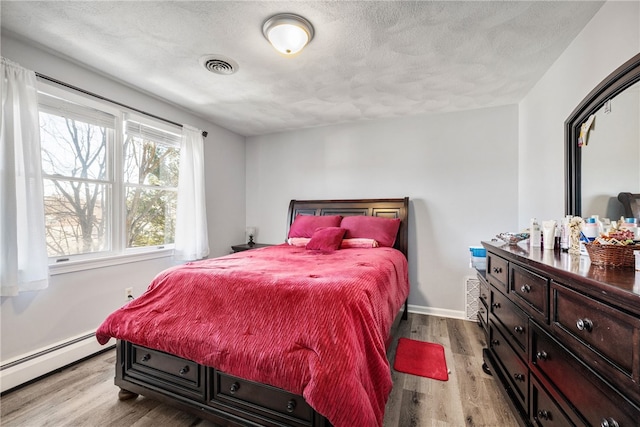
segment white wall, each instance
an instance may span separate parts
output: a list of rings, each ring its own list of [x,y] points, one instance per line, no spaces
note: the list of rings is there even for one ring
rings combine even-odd
[[[585,96],[611,72],[640,51],[640,2],[610,1],[605,4],[519,105],[519,213],[518,220],[521,227],[526,226],[532,216],[541,219],[560,219],[564,214],[564,122]]]
[[[283,243],[286,233],[286,213],[290,199],[410,197],[409,248],[410,277],[412,288],[408,302],[417,310],[452,316],[464,316],[464,277],[474,273],[468,268],[469,254],[468,247],[493,236],[496,232],[515,230],[517,215],[517,106],[510,106],[448,114],[409,117],[399,119],[333,126],[247,138],[247,224],[258,226],[257,241],[268,243]]]
[[[190,124],[209,132],[205,145],[209,242],[212,257],[229,253],[230,245],[244,240],[245,216],[245,149],[244,138],[151,96],[142,93],[34,47],[3,33],[2,38],[2,55],[28,68],[70,84],[167,119],[180,123]],[[124,287],[133,286],[135,296],[143,292],[152,278],[160,271],[173,263],[171,257],[52,276],[48,290],[24,293],[16,297],[5,297],[0,300],[1,314],[1,339],[0,355],[2,363],[10,359],[22,357],[34,351],[94,330],[105,317],[124,302]]]

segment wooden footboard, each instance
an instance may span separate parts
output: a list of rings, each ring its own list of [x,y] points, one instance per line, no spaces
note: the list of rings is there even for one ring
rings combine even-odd
[[[323,427],[330,427],[328,420],[308,405],[303,397],[271,386],[228,375],[213,368],[200,365],[192,361],[166,353],[119,340],[117,346],[115,384],[121,388],[119,395],[120,400],[135,398],[140,395],[155,399],[223,426]],[[407,318],[406,301],[403,308],[394,321],[388,341],[390,344],[401,321]]]

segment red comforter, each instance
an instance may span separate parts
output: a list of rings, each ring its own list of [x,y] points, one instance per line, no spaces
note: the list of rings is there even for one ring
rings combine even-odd
[[[312,407],[327,418],[335,427],[382,426],[385,405],[392,386],[390,370],[385,350],[385,341],[394,318],[409,293],[407,263],[403,253],[391,248],[347,249],[326,254],[286,245],[280,245],[187,264],[165,270],[156,277],[144,294],[110,315],[97,330],[96,336],[101,345],[113,337],[173,354],[242,378],[272,385],[303,396]]]

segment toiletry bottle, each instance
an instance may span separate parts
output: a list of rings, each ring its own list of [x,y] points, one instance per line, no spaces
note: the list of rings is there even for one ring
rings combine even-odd
[[[599,235],[598,232],[598,226],[596,222],[596,219],[592,217],[586,219],[585,223],[582,230],[584,235],[590,242],[594,240]]]
[[[600,215],[593,215],[590,217],[594,219],[597,226],[598,233],[596,237],[603,233],[604,231],[604,227],[602,222],[600,221],[599,216]]]
[[[623,229],[628,230],[634,233],[634,239],[638,239],[638,232],[637,219],[635,218],[624,218],[624,222],[622,222],[621,227]]]
[[[530,221],[530,247],[541,247],[541,230],[540,225],[536,218],[532,218]]]
[[[569,225],[572,215],[566,215],[561,222],[561,238],[560,247],[563,252],[567,252],[570,246],[570,230]]]
[[[553,250],[554,248],[555,237],[556,229],[556,220],[547,220],[542,222],[542,242],[541,242],[543,249],[548,250]]]

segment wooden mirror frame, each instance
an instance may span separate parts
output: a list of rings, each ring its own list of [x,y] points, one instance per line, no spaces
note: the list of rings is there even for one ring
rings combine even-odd
[[[565,214],[581,216],[582,203],[581,172],[581,151],[577,144],[581,126],[589,116],[597,111],[609,100],[640,80],[640,54],[637,54],[618,68],[607,77],[588,94],[576,108],[565,122]]]

